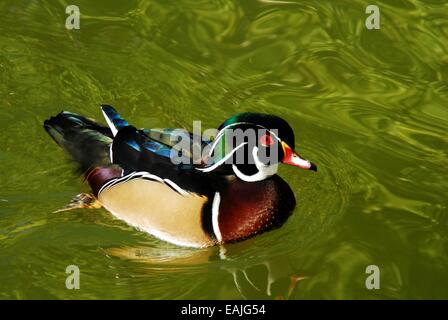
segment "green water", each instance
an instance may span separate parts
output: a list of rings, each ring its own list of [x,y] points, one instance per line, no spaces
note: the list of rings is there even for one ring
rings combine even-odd
[[[65,30],[67,1],[1,0],[0,11],[0,299],[72,299],[76,298],[197,299],[287,298],[294,299],[448,299],[448,158],[448,6],[446,0],[393,0],[213,1],[75,1],[81,12],[81,30]],[[201,120],[204,128],[215,127],[226,118],[239,111],[259,111],[279,115],[291,124],[297,135],[297,151],[319,165],[317,174],[282,166],[280,173],[294,190],[298,203],[294,214],[282,228],[226,248],[225,259],[220,259],[220,249],[187,249],[164,243],[115,219],[104,209],[53,213],[81,191],[89,191],[74,171],[74,167],[41,127],[44,119],[64,109],[102,120],[99,103],[110,103],[138,127],[192,127],[192,120]],[[381,30],[365,29],[365,7],[373,1],[381,10]],[[65,289],[66,267],[73,264],[80,267],[80,290]],[[381,273],[379,290],[366,290],[366,266],[377,265]],[[289,291],[291,278],[300,279]]]

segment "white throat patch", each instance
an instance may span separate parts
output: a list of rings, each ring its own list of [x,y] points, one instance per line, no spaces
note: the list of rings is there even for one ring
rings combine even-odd
[[[254,147],[252,153],[254,159],[255,165],[258,170],[258,172],[252,175],[247,175],[243,173],[238,169],[236,165],[232,164],[232,168],[236,176],[242,180],[248,182],[254,182],[263,180],[271,176],[276,174],[278,169],[278,164],[270,165],[266,165],[259,160],[258,155],[258,147]]]

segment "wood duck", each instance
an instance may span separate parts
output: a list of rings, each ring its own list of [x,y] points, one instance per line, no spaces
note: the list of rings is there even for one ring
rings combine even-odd
[[[58,145],[62,147],[78,165],[93,194],[91,201],[98,207],[102,206],[118,218],[161,239],[181,246],[204,247],[239,241],[281,226],[291,214],[295,206],[295,197],[287,183],[276,174],[279,162],[304,169],[317,171],[317,167],[294,152],[295,140],[293,131],[287,122],[276,116],[257,113],[240,113],[228,119],[220,126],[214,139],[206,139],[178,129],[137,129],[121,117],[113,107],[103,104],[101,108],[108,127],[80,115],[64,111],[44,122],[45,129]],[[255,134],[238,140],[238,135],[229,134],[239,130],[245,133],[252,129]],[[198,158],[193,157],[195,149],[209,149]],[[189,148],[179,147],[183,138],[187,138]],[[180,155],[182,161],[174,157]],[[274,153],[276,157],[267,157]]]

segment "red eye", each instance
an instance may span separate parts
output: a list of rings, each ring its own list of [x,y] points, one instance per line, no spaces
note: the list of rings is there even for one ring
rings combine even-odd
[[[274,140],[273,139],[270,135],[266,134],[264,135],[260,138],[260,142],[262,146],[267,147],[268,147],[274,144]]]

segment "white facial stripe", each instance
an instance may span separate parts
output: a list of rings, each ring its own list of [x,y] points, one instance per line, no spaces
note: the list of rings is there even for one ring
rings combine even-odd
[[[211,156],[218,143],[224,135],[226,129],[239,125],[244,124],[248,124],[264,129],[277,139],[281,144],[281,139],[273,132],[265,127],[260,125],[247,122],[238,122],[226,126],[219,131],[211,147],[209,152],[209,156]],[[204,172],[209,172],[214,170],[221,165],[227,160],[240,148],[244,145],[249,143],[246,142],[233,149],[233,150],[222,159],[215,164],[209,167],[203,169],[201,168],[195,168],[198,170]],[[265,168],[268,166],[264,166],[259,160],[259,165],[262,165],[264,167],[264,171],[267,173]],[[242,176],[246,176],[237,169],[236,169]],[[255,159],[259,159],[256,155]],[[258,151],[258,147],[257,149],[256,153]],[[277,171],[275,168],[275,172]]]
[[[223,136],[225,132],[225,130],[233,126],[241,124],[245,124],[241,122],[239,122],[237,123],[231,124],[221,129],[218,133],[216,137],[214,142],[212,144],[209,154],[210,157],[219,141]]]
[[[254,159],[255,165],[259,171],[252,175],[246,175],[240,171],[236,165],[232,165],[232,168],[237,177],[244,181],[249,182],[254,182],[263,180],[277,173],[278,164],[270,165],[266,165],[259,160],[258,155],[258,148],[254,146],[252,153]]]
[[[247,122],[239,122],[235,123],[228,125],[220,130],[217,135],[210,149],[209,155],[210,157],[216,146],[219,141],[223,136],[225,132],[225,130],[229,128],[237,125],[246,124],[252,125],[266,130],[271,134],[280,142],[281,142],[281,139],[273,132],[265,127],[260,125]]]
[[[222,237],[219,226],[219,219],[218,221],[219,216],[220,196],[219,192],[216,192],[214,198],[213,197],[212,210],[212,221],[213,231],[215,235],[218,242],[221,243],[222,241]]]
[[[214,170],[221,165],[231,157],[237,150],[241,148],[248,143],[246,142],[241,144],[235,148],[230,152],[222,159],[218,161],[218,162],[211,166],[206,168],[195,168],[198,170],[204,172],[209,172]]]

